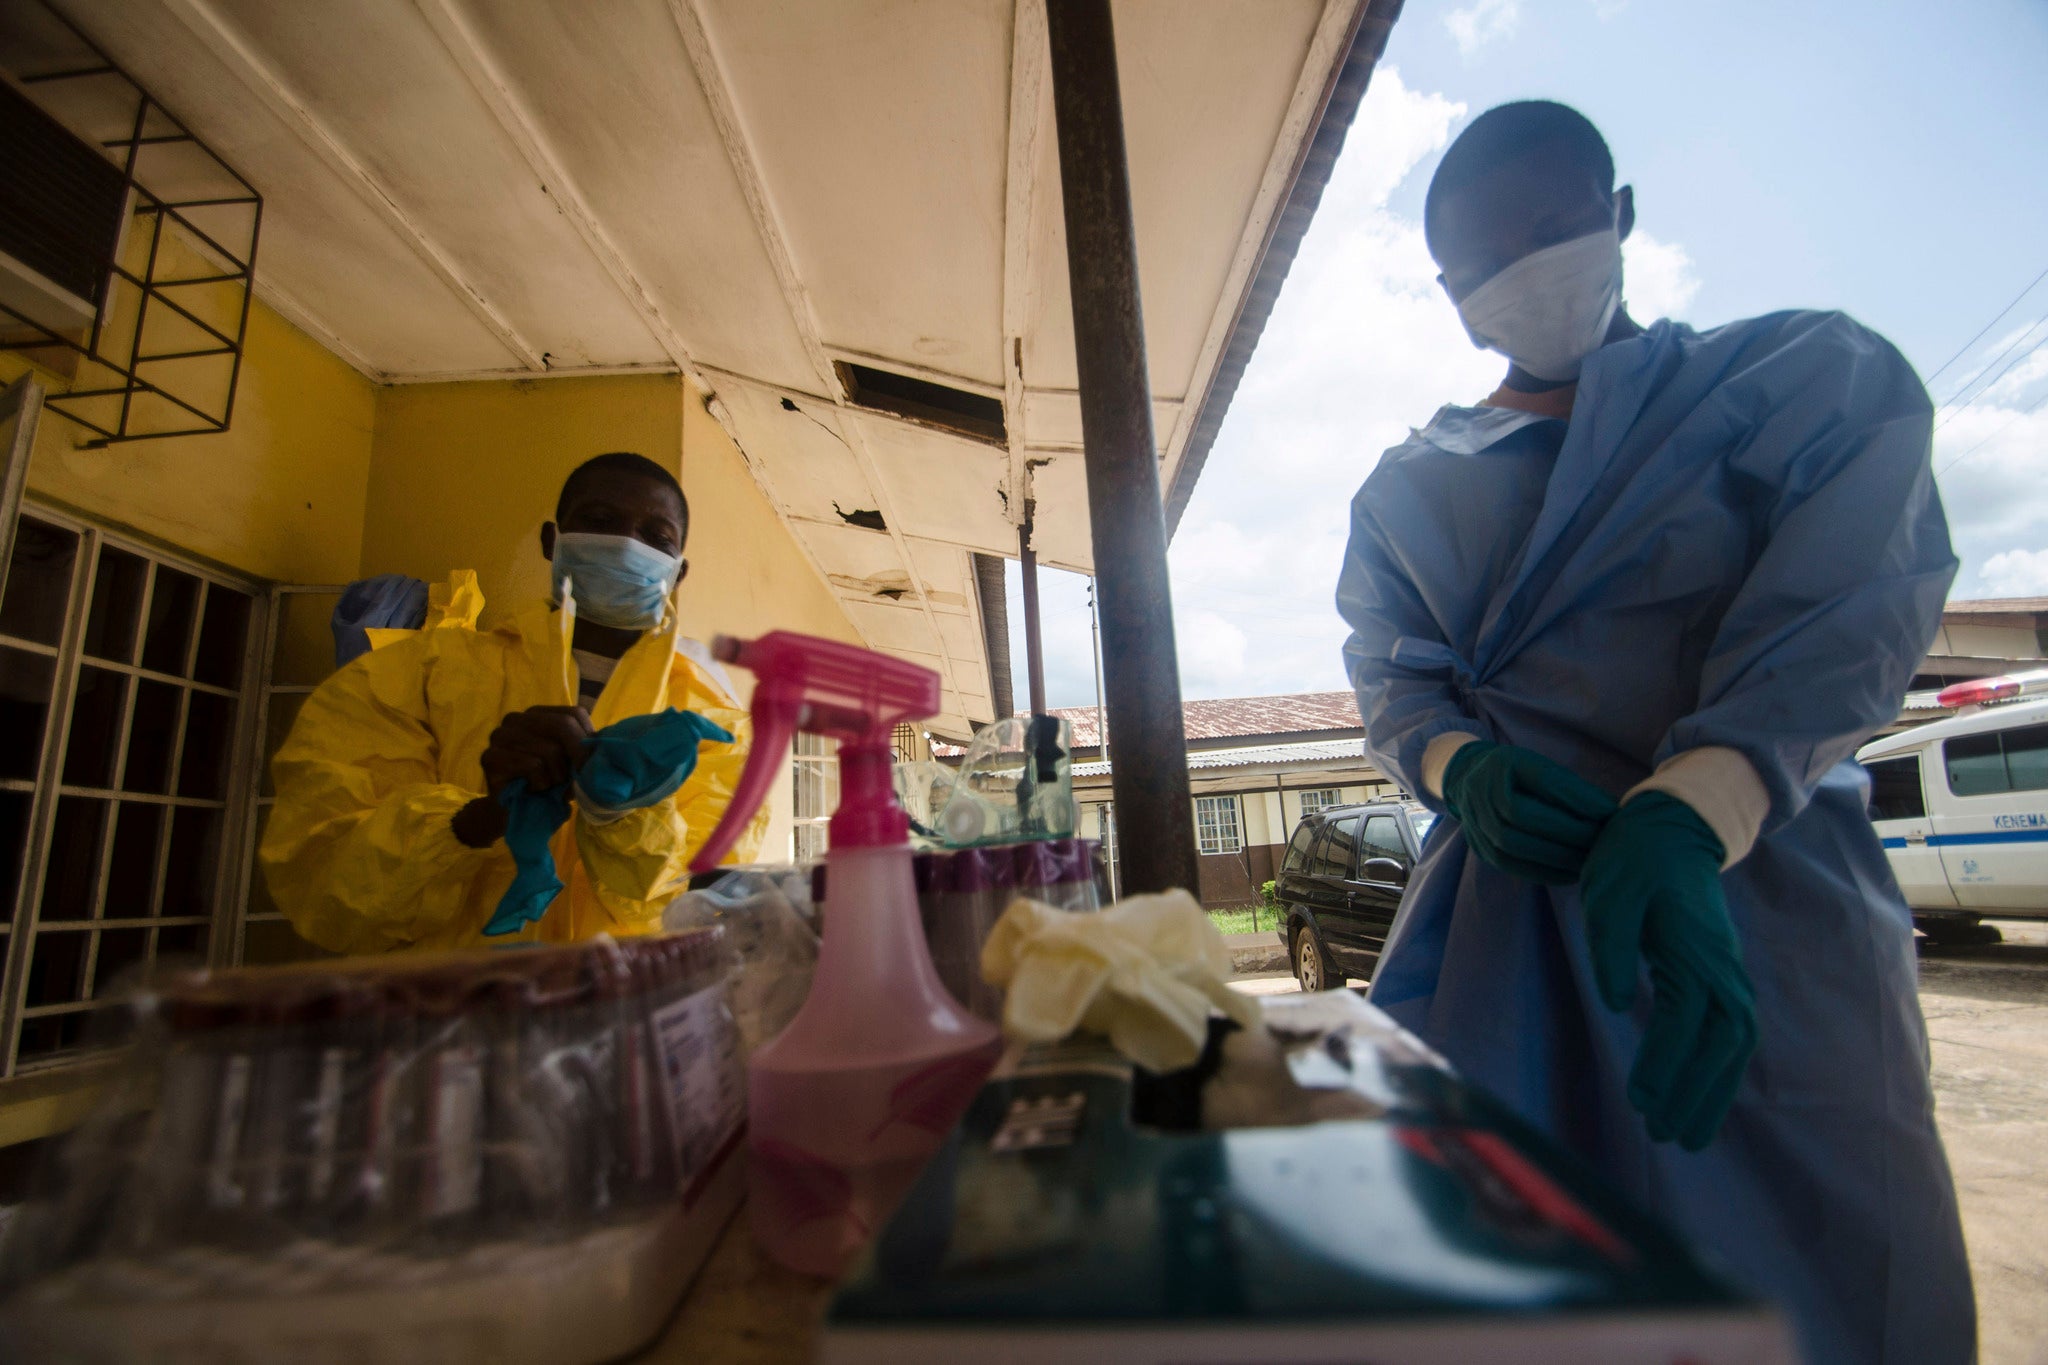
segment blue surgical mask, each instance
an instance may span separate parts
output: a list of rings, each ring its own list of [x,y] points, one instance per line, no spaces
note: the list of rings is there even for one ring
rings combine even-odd
[[[578,617],[600,625],[645,631],[661,624],[668,598],[681,574],[682,561],[629,536],[566,532],[557,536],[552,559],[552,575],[556,602],[561,602],[564,582],[571,584]]]

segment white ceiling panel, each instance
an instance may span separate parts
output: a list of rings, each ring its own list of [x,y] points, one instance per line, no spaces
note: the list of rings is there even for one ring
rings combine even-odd
[[[835,570],[857,577],[869,577],[889,573],[907,573],[908,569],[895,539],[885,533],[836,522],[800,522],[795,524],[795,531],[822,563],[830,564]]]
[[[661,364],[669,359],[597,262],[411,0],[355,0],[349,4],[276,4],[269,0],[181,0],[195,10],[210,7],[260,53],[275,76],[396,198],[425,234],[451,251],[461,271],[522,335],[562,366]]]
[[[941,643],[925,613],[920,608],[841,598],[842,602],[855,625],[872,645],[895,652],[939,656],[942,652]]]
[[[1078,392],[1031,389],[1024,394],[1024,428],[1026,444],[1033,447],[1069,447],[1079,449],[1083,444],[1083,427]],[[1181,402],[1158,398],[1153,405],[1155,442],[1163,453],[1180,413]]]
[[[857,410],[843,410],[843,420],[856,427],[881,479],[893,525],[909,536],[973,546],[999,553],[1016,540],[1006,500],[1009,454],[998,448]]]
[[[1033,485],[1039,506],[1059,509],[1060,515],[1034,520],[1034,547],[1043,563],[1077,572],[1092,573],[1093,553],[1086,490],[1085,458],[1079,453],[1042,454],[1034,451]]]
[[[828,523],[856,511],[877,511],[880,502],[837,427],[837,409],[821,400],[794,400],[773,389],[731,381],[720,387],[719,397],[732,414],[742,450],[781,512]]]
[[[905,5],[816,0],[764,5],[755,0],[707,0],[699,6],[762,171],[769,197],[827,342],[878,355],[892,355],[990,383],[1001,384],[1002,256],[1012,6],[984,1]]]
[[[985,647],[978,622],[966,616],[941,615],[936,618],[940,636],[948,654],[955,662],[956,668],[963,664],[978,667],[983,657]]]
[[[932,605],[935,611],[970,613],[978,619],[979,609],[969,553],[955,545],[912,539],[909,543],[912,561],[920,579],[932,589]]]
[[[1261,3],[1203,6],[1199,22],[1191,21],[1187,0],[1119,0],[1114,15],[1148,360],[1155,395],[1183,398],[1303,69],[1323,6],[1320,0],[1265,0]],[[1025,334],[1025,380],[1032,388],[1077,389],[1055,138],[1043,138],[1039,148],[1031,259],[1033,319]]]
[[[484,45],[518,92],[534,123],[663,315],[697,361],[807,391],[819,385],[700,85],[690,78],[687,55],[668,0],[615,0],[571,7],[520,0],[461,0]]]

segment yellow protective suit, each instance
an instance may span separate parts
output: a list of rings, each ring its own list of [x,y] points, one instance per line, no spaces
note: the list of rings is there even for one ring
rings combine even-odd
[[[714,662],[678,633],[676,611],[623,655],[591,714],[596,727],[672,706],[698,712],[735,735],[734,744],[704,744],[694,773],[670,800],[596,825],[576,815],[557,833],[551,849],[565,888],[542,919],[513,934],[487,940],[480,934],[515,872],[503,842],[473,850],[455,839],[450,821],[464,805],[484,794],[480,758],[503,716],[536,705],[571,705],[576,692],[572,655],[573,604],[555,610],[544,603],[486,633],[473,628],[482,600],[470,574],[436,590],[428,627],[416,632],[375,632],[376,648],[335,673],[310,696],[272,766],[277,794],[259,854],[272,897],[303,937],[330,950],[353,953],[641,934],[658,930],[661,908],[686,883],[688,863],[723,814],[749,752],[751,725]],[[754,860],[768,821],[764,810],[737,844],[731,862]]]

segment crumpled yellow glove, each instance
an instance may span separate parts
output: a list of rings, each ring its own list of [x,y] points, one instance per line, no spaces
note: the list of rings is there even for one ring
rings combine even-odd
[[[1099,913],[1072,913],[1024,898],[1010,904],[982,947],[982,974],[990,984],[1007,989],[1003,1023],[1008,1036],[1028,1042],[1053,1042],[1081,1029],[1106,1036],[1123,1055],[1154,1072],[1191,1066],[1201,1055],[1212,1005],[1247,1028],[1258,1025],[1257,1002],[1227,987],[1232,962],[1221,935],[1191,895],[1180,891],[1128,898]]]

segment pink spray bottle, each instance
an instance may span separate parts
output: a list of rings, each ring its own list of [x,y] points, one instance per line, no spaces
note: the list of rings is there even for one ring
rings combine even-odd
[[[823,941],[812,985],[801,1009],[783,1033],[754,1052],[749,1064],[750,1211],[755,1240],[775,1259],[801,1272],[835,1278],[872,1237],[946,1138],[1001,1053],[1001,1034],[955,1002],[936,975],[921,927],[905,813],[894,796],[892,736],[894,726],[938,711],[940,679],[927,669],[842,643],[777,631],[751,642],[719,637],[712,652],[758,676],[752,706],[755,734],[749,761],[728,809],[692,865],[697,872],[714,869],[749,821],[784,764],[794,730],[839,739],[841,803],[830,821]]]

